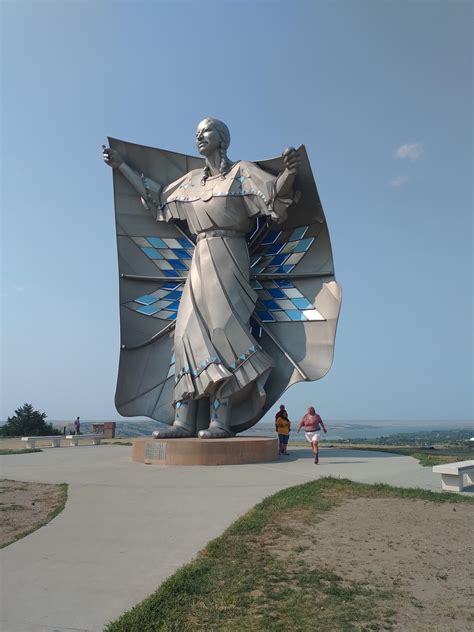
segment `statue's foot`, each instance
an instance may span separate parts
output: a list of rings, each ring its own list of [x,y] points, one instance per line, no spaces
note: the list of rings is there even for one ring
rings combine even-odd
[[[195,433],[188,429],[182,426],[174,425],[169,428],[154,431],[152,434],[154,438],[158,439],[167,438],[189,438],[195,436]]]
[[[208,429],[199,431],[198,437],[202,439],[227,438],[235,436],[235,434],[228,429],[222,428],[211,424]]]

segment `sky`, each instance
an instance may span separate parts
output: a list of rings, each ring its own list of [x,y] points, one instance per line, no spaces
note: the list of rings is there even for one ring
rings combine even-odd
[[[473,420],[472,101],[472,5],[467,2],[240,2],[5,2],[1,2],[2,140],[1,394],[0,420],[28,401],[55,420],[120,418],[113,405],[119,350],[118,279],[111,170],[101,162],[100,148],[108,136],[194,155],[194,126],[208,114],[226,121],[232,133],[230,159],[258,160],[279,155],[287,146],[306,145],[330,230],[337,278],[344,292],[333,367],[324,380],[293,386],[282,398],[293,418],[313,403],[326,420]]]

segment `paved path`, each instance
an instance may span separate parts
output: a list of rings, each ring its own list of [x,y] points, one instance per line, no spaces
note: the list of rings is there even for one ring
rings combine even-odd
[[[69,484],[69,497],[65,510],[49,524],[32,534],[0,551],[1,575],[1,632],[100,632],[106,624],[147,596],[182,564],[191,560],[208,541],[218,535],[235,519],[263,498],[283,488],[328,475],[340,476],[363,482],[384,482],[396,485],[440,489],[440,478],[411,458],[374,452],[323,449],[320,466],[313,465],[309,449],[293,448],[293,454],[275,463],[239,466],[177,467],[147,466],[131,462],[129,446],[106,445],[51,449],[38,453],[0,457],[1,477],[19,480]]]

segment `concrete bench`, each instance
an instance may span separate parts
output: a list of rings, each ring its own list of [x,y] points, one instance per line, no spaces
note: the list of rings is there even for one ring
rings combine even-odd
[[[442,489],[448,491],[462,491],[465,486],[474,485],[474,460],[470,460],[461,462],[441,464],[433,467],[433,472],[441,474],[442,485]],[[465,483],[464,477],[467,479]]]
[[[26,447],[33,449],[35,448],[36,441],[47,441],[51,442],[51,447],[60,447],[60,442],[63,435],[55,435],[53,436],[34,436],[22,437],[22,441],[26,441]]]
[[[93,445],[100,445],[103,435],[91,434],[76,434],[74,435],[66,435],[66,439],[70,439],[70,445],[74,446],[78,446],[80,440],[83,439],[88,440],[92,440]]]

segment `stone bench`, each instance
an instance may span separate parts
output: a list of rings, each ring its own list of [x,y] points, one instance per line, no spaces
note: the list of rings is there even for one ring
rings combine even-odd
[[[453,463],[441,464],[433,467],[433,472],[441,474],[442,489],[448,491],[462,491],[465,486],[474,485],[474,460],[469,460]],[[466,485],[464,480],[466,476]]]
[[[53,436],[34,436],[22,437],[21,441],[26,441],[26,447],[33,449],[35,448],[36,441],[47,441],[51,442],[51,447],[60,447],[60,442],[63,435],[55,435]]]
[[[92,440],[93,445],[100,445],[103,435],[91,434],[77,434],[73,435],[66,435],[66,439],[70,439],[70,446],[78,446],[80,440],[83,439],[88,440]]]

